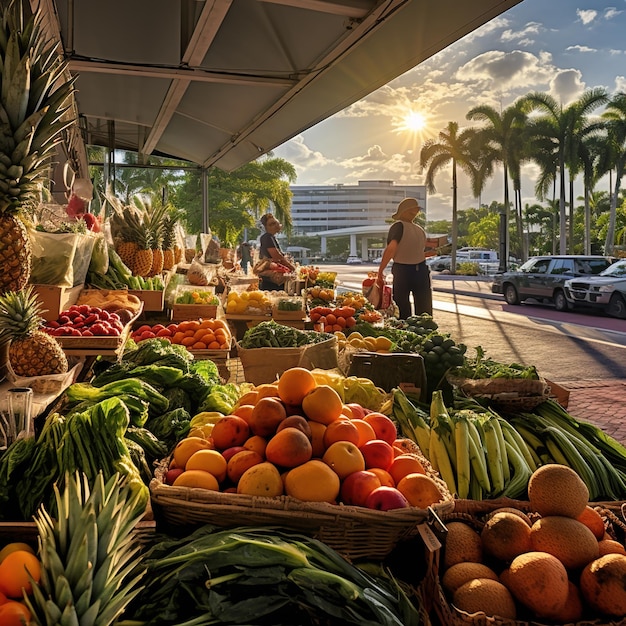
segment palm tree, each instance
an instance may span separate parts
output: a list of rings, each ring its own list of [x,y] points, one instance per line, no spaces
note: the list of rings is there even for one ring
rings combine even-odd
[[[472,108],[466,115],[466,119],[482,121],[486,125],[477,131],[482,146],[482,158],[494,163],[501,163],[503,167],[504,181],[504,204],[507,239],[504,243],[504,257],[501,261],[505,267],[509,254],[508,232],[509,212],[510,208],[508,179],[513,167],[515,176],[519,176],[519,167],[523,146],[522,135],[525,117],[523,109],[516,103],[500,113],[494,107],[483,105]],[[520,211],[516,213],[517,231],[521,242],[523,238],[520,206]]]
[[[547,140],[552,146],[552,156],[557,166],[556,171],[559,177],[559,248],[561,254],[565,254],[567,249],[567,230],[565,169],[570,166],[570,177],[574,176],[580,167],[580,144],[585,134],[590,131],[585,130],[587,115],[598,106],[606,102],[607,97],[605,89],[594,89],[585,91],[580,99],[565,107],[548,94],[539,92],[530,93],[522,99],[522,105],[527,113],[536,110],[545,114],[532,122],[532,132],[538,137]],[[573,205],[573,192],[571,192],[570,205]],[[571,217],[573,221],[573,206],[570,206]]]
[[[435,176],[445,167],[451,164],[452,168],[452,235],[451,272],[456,273],[456,254],[458,235],[458,225],[457,221],[458,203],[457,165],[472,178],[474,172],[470,144],[474,136],[474,129],[468,128],[459,132],[458,122],[449,122],[445,130],[439,133],[438,140],[432,139],[424,143],[420,152],[420,165],[427,168],[425,183],[429,193],[436,193],[436,188],[434,182]]]
[[[612,164],[615,170],[615,180],[611,198],[609,219],[604,247],[604,252],[607,256],[613,253],[615,242],[615,234],[617,203],[621,185],[621,180],[626,168],[626,93],[617,93],[607,104],[606,111],[602,114],[607,132],[606,151],[605,161],[601,164],[600,169],[606,171],[610,169],[608,165]]]

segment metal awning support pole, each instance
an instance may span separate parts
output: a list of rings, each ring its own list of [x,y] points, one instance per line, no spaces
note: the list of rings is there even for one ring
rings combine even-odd
[[[203,227],[203,233],[210,233],[209,226],[208,203],[208,171],[206,167],[203,167],[201,171],[202,173],[202,205]]]

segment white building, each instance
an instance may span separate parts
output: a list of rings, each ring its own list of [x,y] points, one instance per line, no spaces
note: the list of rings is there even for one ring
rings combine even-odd
[[[385,243],[391,217],[400,201],[407,197],[417,197],[426,218],[426,188],[422,185],[397,185],[392,181],[380,180],[359,181],[357,185],[340,184],[323,186],[290,186],[293,196],[291,209],[294,235],[319,235],[321,239],[321,252],[325,255],[327,238],[335,236],[350,236],[349,256],[357,256],[365,260],[371,258],[370,240]]]

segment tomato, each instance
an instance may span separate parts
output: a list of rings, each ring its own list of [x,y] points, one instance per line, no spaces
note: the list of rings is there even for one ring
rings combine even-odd
[[[164,327],[157,331],[156,334],[157,337],[171,337],[172,335],[171,329],[170,331],[169,328]],[[155,329],[156,331],[156,326]]]
[[[178,324],[174,323],[170,323],[166,328],[172,333],[172,335],[176,333],[178,330]]]
[[[310,311],[309,316],[312,322],[315,322],[319,320],[322,314],[314,309]]]
[[[348,318],[354,315],[356,311],[353,307],[345,306],[343,307],[337,308],[335,311],[335,315],[338,317]]]
[[[153,333],[158,334],[158,332],[165,329],[165,325],[159,323],[152,326],[152,332],[155,332]]]
[[[144,330],[140,335],[140,340],[142,341],[148,339],[155,338],[155,333],[150,330]]]
[[[152,327],[149,325],[142,325],[134,331],[134,335],[136,332],[136,334],[141,335],[143,332],[148,331],[152,332]]]

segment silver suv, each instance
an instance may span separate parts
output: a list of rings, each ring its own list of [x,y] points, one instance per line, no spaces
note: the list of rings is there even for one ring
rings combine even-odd
[[[565,281],[572,278],[583,276],[597,275],[610,266],[614,259],[602,256],[570,255],[559,255],[555,256],[540,256],[529,259],[516,270],[496,274],[492,286],[492,293],[503,294],[507,303],[511,305],[519,304],[529,298],[541,301],[549,301],[554,303],[556,309],[560,311],[568,310],[569,306],[565,293]]]

